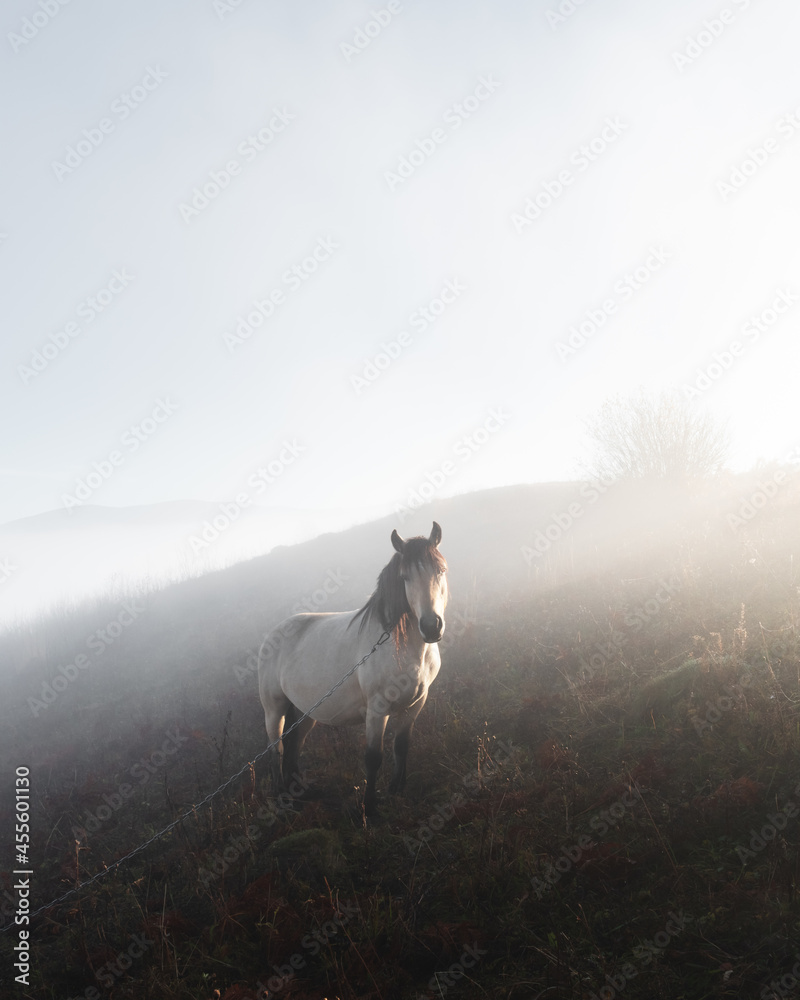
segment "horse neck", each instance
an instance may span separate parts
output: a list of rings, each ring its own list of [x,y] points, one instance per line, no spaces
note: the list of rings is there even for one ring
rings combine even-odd
[[[406,667],[421,664],[427,644],[420,633],[418,621],[412,611],[406,615],[405,626],[405,638],[399,645],[395,642],[399,652],[401,666]]]

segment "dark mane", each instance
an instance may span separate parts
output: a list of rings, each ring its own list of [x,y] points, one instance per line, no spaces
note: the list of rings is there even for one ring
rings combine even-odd
[[[375,591],[363,606],[354,614],[351,624],[360,619],[359,632],[363,631],[371,620],[377,621],[383,629],[393,634],[398,649],[406,642],[411,610],[406,599],[405,586],[401,573],[409,570],[413,566],[438,572],[447,571],[447,562],[437,548],[426,537],[415,537],[406,540],[402,554],[397,551],[379,575]]]

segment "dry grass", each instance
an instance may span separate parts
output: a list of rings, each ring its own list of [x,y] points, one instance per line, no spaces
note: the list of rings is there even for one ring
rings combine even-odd
[[[786,506],[740,533],[721,530],[665,548],[658,558],[627,556],[592,577],[573,569],[571,580],[545,581],[477,613],[474,623],[453,641],[414,736],[406,797],[383,802],[383,822],[363,825],[362,733],[316,727],[304,752],[309,792],[289,810],[276,807],[260,769],[146,852],[36,921],[33,986],[19,996],[252,1000],[262,985],[284,998],[576,998],[662,998],[753,997],[791,971],[800,939],[797,887],[800,834],[800,651],[796,629],[800,607],[793,554],[800,553],[798,507]],[[170,636],[158,617],[110,663],[115,681],[94,691],[100,706],[83,713],[63,695],[30,747],[30,718],[9,725],[2,746],[3,759],[31,766],[37,904],[108,865],[189,807],[262,748],[264,740],[255,683],[238,685],[232,669],[244,648],[212,660],[214,622],[188,604],[192,635]],[[160,640],[181,654],[169,678],[142,667],[142,651]],[[94,832],[79,830],[128,781],[134,791]],[[171,730],[186,738],[162,764],[156,753]],[[131,768],[144,761],[154,768],[145,781],[131,779]],[[2,942],[4,967],[11,968],[9,935]],[[674,581],[665,600],[654,597],[666,581]],[[149,942],[134,958],[134,940]]]

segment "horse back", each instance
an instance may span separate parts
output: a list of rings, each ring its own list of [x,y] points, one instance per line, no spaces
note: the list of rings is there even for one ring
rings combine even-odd
[[[348,630],[353,612],[312,613],[295,614],[280,623],[266,636],[261,648],[259,658],[259,673],[274,671],[278,676],[295,667],[311,668],[317,675],[357,662],[352,658],[358,651],[359,644],[358,629]]]

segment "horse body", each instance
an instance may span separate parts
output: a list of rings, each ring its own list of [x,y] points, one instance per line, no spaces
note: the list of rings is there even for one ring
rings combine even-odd
[[[390,715],[395,719],[394,773],[389,792],[401,792],[405,782],[407,752],[413,726],[441,665],[437,644],[444,631],[444,610],[447,599],[446,564],[438,549],[442,531],[435,522],[430,538],[401,539],[395,530],[391,536],[396,553],[379,577],[377,589],[363,607],[355,612],[298,614],[286,620],[266,638],[259,653],[259,687],[269,741],[281,740],[282,768],[277,754],[273,754],[273,778],[279,788],[298,772],[300,747],[316,722],[340,726],[365,722],[367,786],[364,809],[369,816],[376,811],[376,777],[382,761],[384,732]],[[395,642],[382,644],[334,694],[324,700],[288,737],[281,739],[285,729],[307,712],[322,695],[336,684],[372,647],[383,630],[390,632]]]
[[[329,689],[363,656],[368,653],[381,630],[380,623],[360,634],[356,643],[349,641],[348,631],[353,624],[353,612],[302,614],[289,619],[281,636],[286,639],[269,658],[264,657],[260,679],[262,703],[268,702],[274,713],[288,702],[301,714],[308,711],[323,691]],[[393,713],[408,709],[428,687],[438,672],[441,660],[436,645],[409,642],[400,654],[387,643],[379,648],[337,691],[314,710],[311,716],[316,722],[332,725],[351,725],[363,722],[369,710],[377,711],[391,685],[401,688],[392,702]]]

